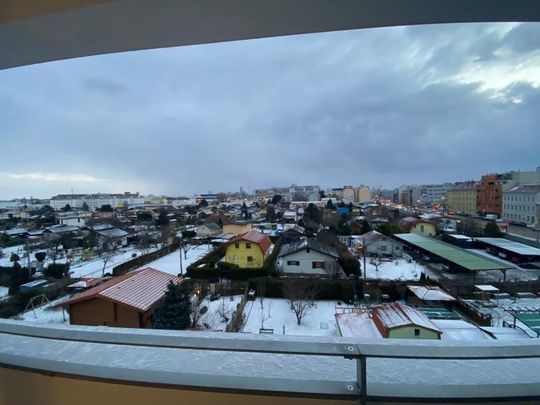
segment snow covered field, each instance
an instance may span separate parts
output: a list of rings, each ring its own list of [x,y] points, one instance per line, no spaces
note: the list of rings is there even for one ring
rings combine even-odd
[[[141,268],[151,267],[170,274],[177,275],[180,273],[180,254],[177,250],[161,258],[142,266]],[[196,246],[192,246],[187,253],[187,259],[183,254],[182,259],[182,265],[184,273],[189,265],[205,255],[214,248],[210,245],[200,245]]]
[[[242,332],[256,333],[258,334],[263,325],[261,321],[264,317],[264,329],[273,329],[274,334],[280,334],[304,336],[338,336],[337,325],[335,319],[335,309],[337,305],[337,301],[315,301],[315,307],[310,310],[302,321],[301,325],[297,325],[297,320],[286,299],[275,299],[265,298],[263,301],[263,308],[261,311],[260,299],[258,298],[254,301],[249,301],[246,305],[244,311],[246,318],[245,325]]]
[[[405,259],[398,259],[391,261],[380,262],[382,263],[377,267],[372,263],[372,259],[368,257],[366,261],[367,272],[365,276],[369,279],[398,280],[419,280],[421,274],[427,270],[421,265],[413,261],[409,262]],[[360,260],[361,267],[363,270],[363,260]]]

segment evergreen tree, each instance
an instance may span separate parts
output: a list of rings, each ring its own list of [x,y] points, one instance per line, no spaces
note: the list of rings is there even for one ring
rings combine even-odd
[[[65,212],[69,212],[73,210],[72,209],[70,205],[71,204],[67,204],[61,209]]]
[[[156,225],[159,226],[163,226],[169,224],[169,220],[167,216],[167,212],[163,209],[161,209],[159,213],[158,220],[157,218]]]
[[[372,229],[372,228],[369,222],[365,219],[363,220],[362,221],[362,234],[364,234],[371,231]]]
[[[166,293],[164,298],[154,313],[153,328],[158,329],[182,330],[191,327],[191,291],[188,287],[183,285],[185,282],[181,284],[174,284],[172,281],[168,284]]]
[[[282,196],[277,194],[275,195],[274,195],[271,201],[271,204],[275,205],[279,203],[282,199]]]
[[[88,211],[90,210],[88,205],[86,201],[84,201],[81,208],[82,208],[83,211]]]
[[[333,203],[331,199],[328,199],[326,206],[326,208],[331,210],[335,210],[336,208]]]
[[[269,205],[266,209],[266,215],[265,220],[270,222],[274,222],[276,219],[276,215],[275,210],[273,206]]]
[[[487,237],[502,237],[503,233],[501,232],[499,226],[495,223],[496,222],[490,221],[485,226],[483,230],[484,235]]]

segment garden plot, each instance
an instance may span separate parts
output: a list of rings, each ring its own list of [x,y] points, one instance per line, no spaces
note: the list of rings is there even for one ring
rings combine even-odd
[[[276,299],[264,298],[262,308],[260,297],[254,301],[250,301],[245,305],[244,314],[246,318],[243,332],[256,333],[260,333],[260,329],[272,330],[274,334],[296,335],[303,336],[339,336],[335,317],[336,307],[339,301],[315,301],[314,305],[307,313],[299,326],[296,317],[286,299]]]
[[[366,278],[370,279],[393,280],[419,280],[422,273],[426,272],[425,267],[417,263],[413,260],[410,261],[406,259],[396,259],[389,261],[382,261],[376,258],[368,258],[366,260]],[[360,264],[363,271],[363,260],[360,260]]]
[[[178,275],[180,272],[180,254],[178,250],[173,252],[141,267],[142,268],[151,267],[164,272],[174,275]],[[187,253],[187,258],[182,252],[182,266],[184,275],[188,266],[205,255],[214,248],[210,245],[195,245],[190,247]]]

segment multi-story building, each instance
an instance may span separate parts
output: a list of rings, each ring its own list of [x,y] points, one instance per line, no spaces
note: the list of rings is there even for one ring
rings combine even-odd
[[[81,209],[85,203],[91,211],[104,205],[111,205],[113,208],[122,206],[127,204],[129,206],[144,205],[145,199],[137,193],[131,193],[127,192],[122,194],[78,194],[58,195],[50,199],[50,206],[56,210],[60,210],[68,205],[73,209]]]
[[[536,225],[540,224],[540,184],[534,184],[532,185],[522,185],[516,186],[507,191],[503,192],[503,206],[502,217],[512,222],[516,222],[531,225]]]
[[[446,192],[445,207],[447,211],[453,211],[460,214],[472,215],[476,215],[476,204],[477,200],[476,195],[476,182],[470,181],[456,184]]]
[[[407,206],[413,206],[420,205],[422,201],[421,200],[421,193],[422,189],[421,186],[415,185],[407,185],[401,186],[398,190],[398,196],[397,203]]]
[[[421,204],[426,206],[430,206],[438,203],[442,203],[447,191],[452,187],[452,183],[445,183],[441,184],[421,185]]]
[[[535,184],[540,184],[540,166],[535,171],[517,172],[513,171],[501,174],[490,174],[483,176],[481,180],[477,185],[477,213],[482,214],[491,214],[502,215],[502,207],[503,193],[518,185]]]
[[[370,188],[366,186],[360,186],[355,188],[354,189],[354,202],[360,203],[364,203],[372,200],[372,194]]]

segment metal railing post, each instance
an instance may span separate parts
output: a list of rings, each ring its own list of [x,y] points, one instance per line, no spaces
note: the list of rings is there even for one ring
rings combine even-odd
[[[359,395],[359,399],[358,403],[361,405],[367,405],[367,356],[360,351],[360,355],[357,359],[357,364],[356,368],[357,374],[357,382]]]

